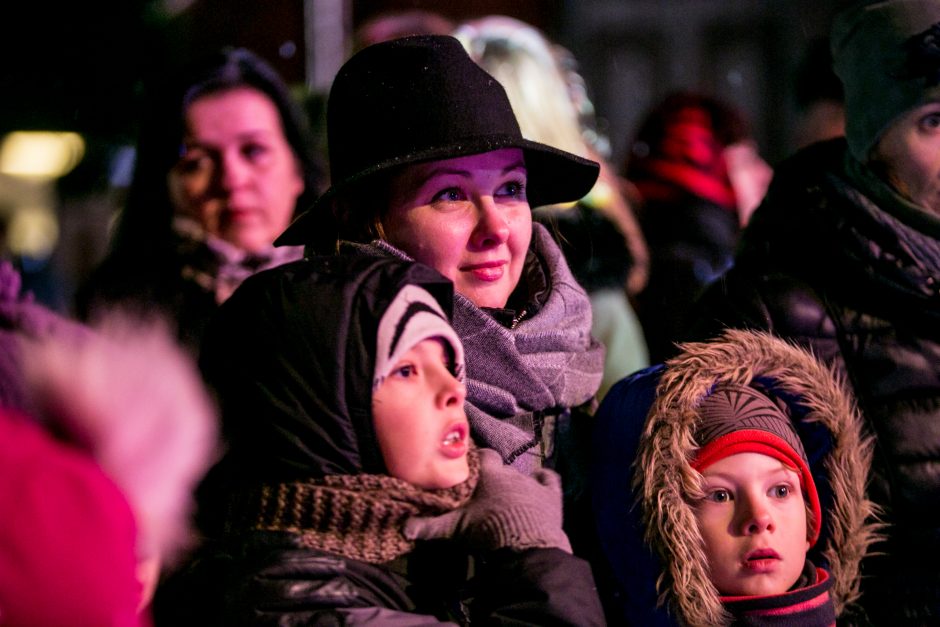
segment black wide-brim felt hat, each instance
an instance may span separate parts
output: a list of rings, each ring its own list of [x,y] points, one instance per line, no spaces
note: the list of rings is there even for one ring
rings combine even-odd
[[[470,58],[460,43],[451,36],[430,35],[408,37],[381,43],[363,49],[343,65],[332,84],[327,109],[327,129],[332,186],[276,240],[275,245],[308,244],[314,232],[322,240],[325,230],[336,229],[329,199],[355,183],[397,166],[478,154],[505,148],[521,148],[527,168],[527,195],[530,207],[578,200],[588,193],[598,177],[598,163],[532,140],[524,139],[503,87]]]

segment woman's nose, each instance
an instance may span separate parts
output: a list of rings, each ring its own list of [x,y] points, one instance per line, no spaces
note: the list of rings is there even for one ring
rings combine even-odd
[[[478,213],[478,219],[471,237],[471,244],[477,250],[492,248],[506,242],[510,233],[509,226],[505,212],[497,205],[492,196],[481,196],[476,202]]]
[[[249,166],[239,154],[225,154],[220,158],[218,178],[220,186],[223,190],[230,191],[236,189],[245,184],[248,179],[249,173]]]

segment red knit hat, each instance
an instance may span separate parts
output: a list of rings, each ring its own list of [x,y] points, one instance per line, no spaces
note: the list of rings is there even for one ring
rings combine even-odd
[[[802,443],[788,415],[766,395],[755,389],[747,386],[722,386],[714,390],[699,406],[699,419],[695,437],[700,446],[691,464],[694,469],[699,472],[724,458],[741,453],[757,453],[770,456],[798,470],[801,490],[806,497],[813,513],[810,545],[814,545],[819,536],[822,522],[819,498]]]

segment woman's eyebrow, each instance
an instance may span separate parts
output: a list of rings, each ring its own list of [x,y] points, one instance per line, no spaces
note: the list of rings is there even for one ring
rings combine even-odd
[[[519,169],[525,171],[526,169],[524,161],[520,160],[509,165],[503,169],[502,173],[505,174],[514,170]]]
[[[415,189],[420,188],[436,177],[450,175],[458,176],[464,178],[468,178],[472,175],[470,171],[461,169],[435,166],[426,171],[415,174],[411,187]]]
[[[432,178],[441,175],[454,175],[469,179],[473,175],[473,170],[441,166],[434,166],[419,176],[417,180],[418,186],[422,185]],[[524,161],[520,160],[508,165],[501,170],[501,176],[516,170],[526,170]]]

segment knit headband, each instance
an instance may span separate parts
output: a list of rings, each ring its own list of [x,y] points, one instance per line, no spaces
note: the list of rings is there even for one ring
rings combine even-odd
[[[462,343],[451,326],[437,301],[424,289],[415,285],[406,285],[398,293],[381,318],[378,328],[376,343],[376,359],[373,383],[373,391],[377,389],[391,373],[395,365],[406,353],[423,340],[437,338],[444,340],[450,347],[453,360],[453,375],[462,382],[464,376],[464,356]]]
[[[814,517],[812,529],[811,544],[815,544],[821,529],[821,509],[816,488],[802,443],[789,417],[770,398],[753,388],[746,386],[723,386],[715,390],[699,405],[699,419],[695,437],[700,446],[691,464],[694,469],[699,472],[724,458],[737,454],[749,452],[767,455],[797,469],[801,488],[809,503]]]

